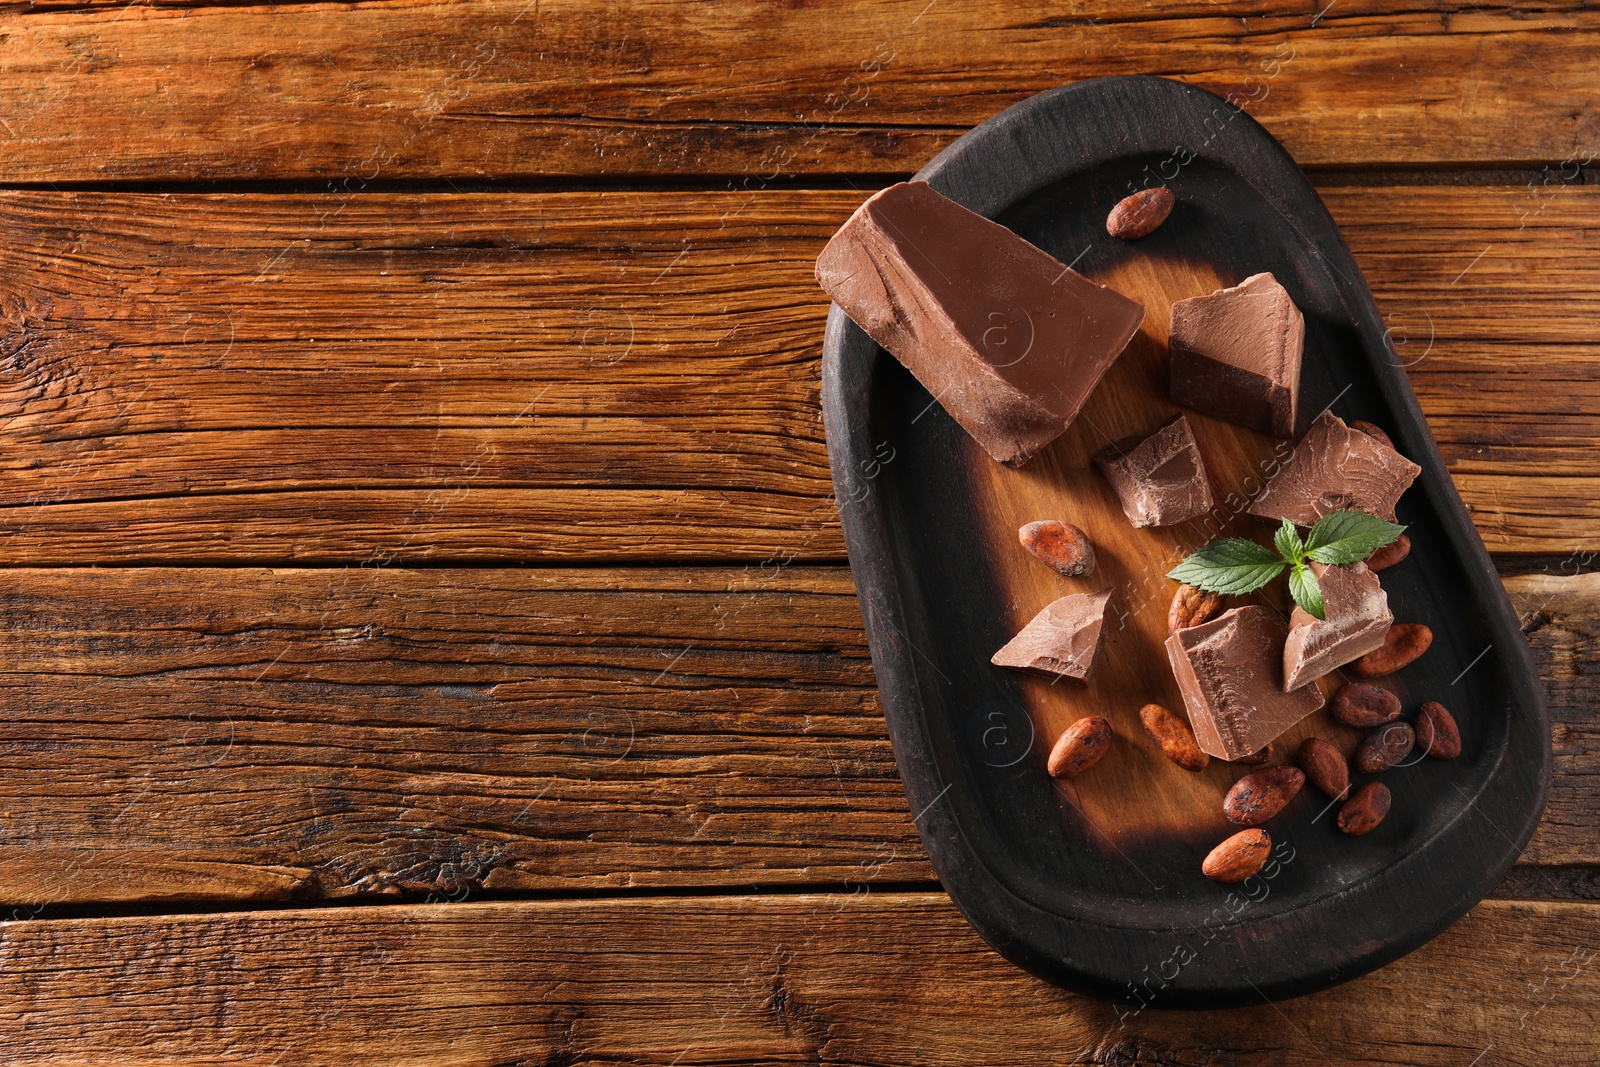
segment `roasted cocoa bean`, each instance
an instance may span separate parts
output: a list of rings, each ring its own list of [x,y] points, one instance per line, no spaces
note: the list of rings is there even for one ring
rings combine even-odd
[[[1330,798],[1339,799],[1345,796],[1349,791],[1350,782],[1348,762],[1340,750],[1333,745],[1319,738],[1308,737],[1300,744],[1296,761],[1305,774],[1307,781]]]
[[[1113,734],[1109,721],[1102,716],[1089,716],[1079,720],[1062,733],[1050,753],[1047,763],[1048,773],[1056,777],[1074,777],[1096,764],[1109,748]]]
[[[1351,671],[1359,677],[1368,678],[1384,676],[1397,672],[1420,657],[1431,645],[1433,635],[1430,628],[1422,624],[1396,624],[1391,626],[1385,637],[1383,645],[1355,660],[1351,665]]]
[[[1357,836],[1366,834],[1380,824],[1390,809],[1391,797],[1389,789],[1381,782],[1369,782],[1357,789],[1342,806],[1337,818],[1339,829],[1348,834]]]
[[[1171,761],[1187,770],[1196,771],[1202,770],[1208,765],[1209,757],[1199,747],[1193,732],[1189,725],[1168,709],[1158,704],[1148,704],[1141,708],[1139,715],[1143,726]]]
[[[1109,235],[1130,240],[1146,236],[1160,226],[1170,214],[1175,202],[1174,194],[1167,187],[1155,187],[1142,190],[1127,197],[1114,206],[1107,218],[1106,227]]]
[[[1029,523],[1021,527],[1018,532],[1019,541],[1028,551],[1065,577],[1081,577],[1094,570],[1096,559],[1093,547],[1086,535],[1077,527],[1059,520],[1042,520]]]
[[[1426,755],[1440,759],[1455,759],[1461,754],[1462,748],[1458,726],[1450,712],[1441,703],[1430,701],[1422,705],[1417,718],[1415,729],[1417,743]]]
[[[1397,765],[1408,756],[1414,745],[1414,731],[1410,724],[1403,722],[1394,722],[1380,727],[1367,736],[1358,747],[1355,758],[1355,765],[1358,770],[1367,774],[1380,773]]]
[[[1173,598],[1168,617],[1169,632],[1173,632],[1209,621],[1221,613],[1225,601],[1222,595],[1208,592],[1187,584],[1180,586]]]
[[[1223,883],[1238,883],[1258,873],[1269,859],[1272,843],[1269,834],[1262,829],[1249,829],[1234,834],[1215,847],[1203,861],[1202,870],[1207,877]]]
[[[1379,686],[1366,683],[1349,683],[1336,691],[1330,703],[1330,712],[1336,720],[1347,725],[1364,729],[1382,725],[1398,719],[1403,711],[1399,697],[1390,691]]]
[[[1239,825],[1252,826],[1265,822],[1282,810],[1304,785],[1305,775],[1300,769],[1290,766],[1278,766],[1249,774],[1238,780],[1225,797],[1224,814],[1231,821]]]
[[[1402,561],[1409,555],[1411,540],[1407,534],[1402,533],[1391,543],[1378,549],[1369,556],[1365,562],[1369,571],[1376,572],[1381,571]]]

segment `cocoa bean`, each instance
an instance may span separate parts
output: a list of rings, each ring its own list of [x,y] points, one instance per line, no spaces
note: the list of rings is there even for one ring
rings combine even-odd
[[[1347,725],[1363,729],[1383,725],[1399,718],[1403,708],[1397,695],[1382,687],[1366,683],[1349,683],[1336,691],[1330,704],[1330,712],[1336,720]]]
[[[1159,704],[1148,704],[1140,709],[1140,719],[1146,730],[1170,760],[1184,769],[1195,771],[1203,770],[1208,764],[1210,758],[1199,747],[1192,729],[1174,713]]]
[[[1021,527],[1018,532],[1019,542],[1031,553],[1064,576],[1075,577],[1086,575],[1094,569],[1096,558],[1091,542],[1079,528],[1058,520],[1043,520],[1029,523]]]
[[[1110,235],[1129,240],[1146,236],[1160,226],[1170,214],[1176,200],[1170,189],[1163,187],[1156,187],[1142,190],[1123,199],[1109,213],[1106,224],[1107,231]]]
[[[1430,701],[1422,704],[1416,723],[1415,730],[1417,743],[1426,755],[1440,759],[1455,759],[1461,754],[1462,748],[1458,726],[1450,712],[1441,703]]]
[[[1280,812],[1299,791],[1304,784],[1305,775],[1299,768],[1284,765],[1252,773],[1238,780],[1225,797],[1224,814],[1233,823],[1248,826],[1258,825]]]
[[[1378,549],[1369,556],[1365,562],[1368,570],[1374,572],[1381,571],[1402,561],[1409,555],[1411,540],[1407,534],[1402,533],[1391,543]]]
[[[1413,662],[1429,648],[1433,637],[1431,629],[1424,624],[1396,624],[1391,626],[1385,637],[1383,645],[1355,660],[1351,665],[1351,671],[1359,677],[1368,678],[1384,676],[1394,673]]]
[[[1340,799],[1349,792],[1350,780],[1347,760],[1337,747],[1319,738],[1308,737],[1301,743],[1297,755],[1297,763],[1304,772],[1307,780],[1316,788],[1332,799]]]
[[[1089,716],[1079,720],[1062,733],[1050,753],[1047,763],[1048,773],[1056,777],[1075,777],[1095,764],[1108,751],[1113,734],[1109,721],[1102,716]]]
[[[1169,633],[1208,622],[1222,612],[1225,598],[1219,594],[1209,593],[1194,586],[1180,585],[1173,598],[1168,617]]]
[[[1366,737],[1358,747],[1355,758],[1355,765],[1358,770],[1367,774],[1380,773],[1402,762],[1414,747],[1414,731],[1410,724],[1403,722],[1394,722],[1378,728]]]
[[[1259,873],[1269,857],[1272,845],[1270,835],[1262,829],[1249,829],[1234,834],[1215,847],[1203,861],[1202,870],[1207,877],[1223,883],[1237,883]]]
[[[1369,782],[1357,789],[1341,807],[1337,819],[1339,829],[1348,834],[1358,836],[1369,832],[1381,823],[1391,807],[1391,793],[1385,785],[1379,782]]]

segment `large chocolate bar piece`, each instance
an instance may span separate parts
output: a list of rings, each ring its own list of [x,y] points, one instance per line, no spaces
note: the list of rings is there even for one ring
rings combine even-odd
[[[1177,301],[1172,305],[1169,342],[1170,358],[1170,394],[1173,401],[1216,417],[1285,438],[1294,436],[1304,338],[1304,319],[1285,290],[1270,273],[1258,273],[1231,288],[1219,289],[1210,295]]]
[[[1422,470],[1378,438],[1352,428],[1330,412],[1325,412],[1312,426],[1290,456],[1248,507],[1249,514],[1271,519],[1287,519],[1301,526],[1311,526],[1326,513],[1357,508],[1393,522],[1397,500]]]
[[[1103,638],[1103,620],[1111,589],[1097,593],[1071,595],[1057,599],[1043,609],[1009,642],[993,655],[992,664],[1067,680],[1087,687]]]
[[[1363,563],[1335,567],[1313,562],[1308,565],[1317,578],[1323,596],[1325,620],[1319,620],[1297,605],[1292,613],[1282,658],[1285,690],[1295,690],[1381,646],[1394,619],[1379,580]]]
[[[1202,458],[1186,416],[1179,414],[1172,417],[1151,433],[1124,438],[1099,451],[1095,457],[1096,464],[1116,492],[1127,516],[1135,527],[1168,526],[1205,514],[1212,508],[1212,494]]]
[[[1178,630],[1167,638],[1166,648],[1199,746],[1204,752],[1225,760],[1236,760],[1255,753],[1325,703],[1316,685],[1286,692],[1283,687],[1282,662],[1287,626],[1277,612],[1257,604],[1232,609],[1210,622]]]
[[[922,182],[908,182],[885,189],[864,203],[835,235],[817,260],[816,279],[852,320],[908,368],[952,417],[996,460],[1016,467],[1065,431],[1103,375],[1132,338],[1144,316],[1143,306],[1078,274],[1011,231],[947,199]]]

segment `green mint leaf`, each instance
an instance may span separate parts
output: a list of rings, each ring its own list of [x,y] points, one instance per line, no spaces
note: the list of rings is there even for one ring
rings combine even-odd
[[[1289,519],[1284,519],[1280,527],[1274,534],[1274,543],[1279,553],[1285,561],[1291,564],[1298,564],[1303,559],[1305,548],[1294,524]]]
[[[1297,563],[1292,567],[1289,577],[1289,587],[1291,595],[1298,605],[1319,620],[1325,620],[1325,608],[1320,585],[1315,575],[1305,563]]]
[[[1226,538],[1211,542],[1190,556],[1167,574],[1169,578],[1218,594],[1235,595],[1251,592],[1267,584],[1281,572],[1286,564],[1274,551],[1254,542],[1237,538]]]
[[[1364,560],[1378,549],[1394,541],[1407,528],[1362,511],[1344,510],[1328,513],[1314,525],[1307,539],[1304,558],[1331,565],[1346,565]]]

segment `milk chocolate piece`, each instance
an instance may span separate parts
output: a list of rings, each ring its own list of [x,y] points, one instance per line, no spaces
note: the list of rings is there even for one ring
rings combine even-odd
[[[1232,609],[1210,622],[1176,631],[1166,641],[1167,650],[1199,747],[1210,755],[1226,760],[1237,760],[1258,751],[1324,704],[1319,688],[1310,685],[1288,693],[1282,687],[1282,656],[1287,627],[1277,612],[1263,606],[1251,605]]]
[[[992,664],[1067,680],[1086,687],[1102,642],[1104,613],[1112,590],[1108,589],[1098,593],[1069,595],[1056,600],[1044,608],[1009,642],[991,657]]]
[[[1396,503],[1422,469],[1371,435],[1354,430],[1330,412],[1325,412],[1312,426],[1290,456],[1248,507],[1249,514],[1270,519],[1287,519],[1301,526],[1310,526],[1327,513],[1346,509],[1360,509],[1393,522]]]
[[[1319,620],[1297,605],[1292,613],[1282,659],[1285,689],[1294,690],[1381,646],[1393,618],[1377,576],[1361,563],[1344,566],[1330,566],[1313,562],[1309,566],[1317,578],[1323,595],[1325,620]]]
[[[949,200],[921,181],[895,185],[867,200],[835,235],[817,260],[816,275],[821,286],[866,333],[903,363],[948,412],[996,460],[1016,467],[1067,429],[1102,376],[1132,338],[1144,316],[1143,306],[1078,274],[1011,231]]]
[[[1185,416],[1178,413],[1151,433],[1124,438],[1099,451],[1094,461],[1117,493],[1125,513],[1135,527],[1168,526],[1205,514],[1212,508],[1211,489],[1195,439]]]
[[[1181,300],[1172,305],[1170,332],[1170,394],[1173,401],[1201,412],[1284,438],[1294,436],[1304,336],[1304,320],[1287,293],[1269,272],[1246,277],[1238,286],[1217,290],[1212,295]]]

